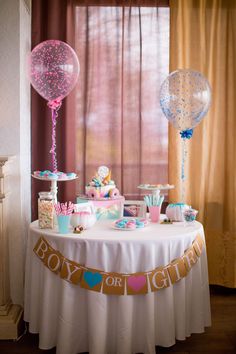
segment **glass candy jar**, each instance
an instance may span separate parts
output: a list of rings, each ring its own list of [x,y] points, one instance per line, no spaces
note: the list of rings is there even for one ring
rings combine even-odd
[[[185,224],[186,225],[191,225],[195,220],[198,213],[198,211],[194,209],[190,208],[188,209],[186,209],[183,213]]]
[[[38,214],[39,228],[44,229],[52,229],[54,225],[53,218],[54,220],[54,201],[53,194],[50,192],[39,192],[38,205]]]

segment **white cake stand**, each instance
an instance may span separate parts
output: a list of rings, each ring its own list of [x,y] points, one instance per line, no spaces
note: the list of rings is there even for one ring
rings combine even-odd
[[[78,177],[78,176],[70,178],[55,179],[51,179],[47,177],[43,177],[35,176],[33,173],[31,176],[36,179],[43,181],[51,182],[51,186],[50,191],[52,194],[54,198],[54,203],[57,203],[57,195],[58,189],[57,182],[71,181],[77,179]]]
[[[173,189],[176,187],[173,185],[162,185],[158,186],[157,184],[157,186],[148,184],[142,184],[137,187],[138,188],[142,190],[146,190],[151,191],[153,195],[159,196],[160,195],[160,191],[163,190],[168,190]]]

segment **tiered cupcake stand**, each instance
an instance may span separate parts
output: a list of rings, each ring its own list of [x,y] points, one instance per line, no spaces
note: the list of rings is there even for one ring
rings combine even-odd
[[[51,192],[54,198],[54,202],[57,203],[57,197],[58,187],[57,183],[60,182],[65,182],[74,180],[78,178],[78,176],[74,177],[66,178],[55,179],[51,179],[48,177],[44,177],[36,176],[33,174],[32,173],[32,177],[38,180],[50,182],[51,184],[50,188],[50,192]]]
[[[154,185],[146,184],[142,184],[137,187],[137,188],[151,192],[154,195],[159,196],[161,191],[165,190],[169,190],[174,189],[175,186],[173,185]]]

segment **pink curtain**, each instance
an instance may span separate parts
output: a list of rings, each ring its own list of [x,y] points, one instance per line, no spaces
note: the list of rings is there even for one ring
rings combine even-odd
[[[83,193],[85,185],[95,173],[97,167],[104,164],[110,167],[112,171],[112,176],[121,192],[127,199],[137,199],[141,196],[137,186],[141,183],[148,183],[152,184],[168,182],[167,168],[168,132],[168,125],[160,110],[159,99],[159,91],[161,83],[168,74],[169,30],[168,8],[136,7],[77,7],[75,24],[76,30],[75,47],[80,61],[81,69],[78,88],[76,95],[76,156],[77,170],[80,176],[77,193]]]
[[[41,42],[50,39],[57,39],[66,42],[74,48],[74,36],[75,32],[74,17],[75,9],[73,0],[32,0],[32,49]],[[51,115],[46,100],[40,97],[33,88],[32,91],[31,99],[32,103],[31,114],[31,126],[32,164],[32,171],[41,170],[52,169],[51,162],[51,156],[49,152],[51,147]],[[68,172],[75,171],[76,167],[75,148],[76,143],[75,124],[75,117],[76,113],[74,95],[78,85],[69,96],[62,101],[62,106],[58,112],[57,135],[57,148],[58,170]],[[38,180],[32,179],[32,219],[37,219],[37,200],[39,191],[46,191],[50,189],[50,182],[43,182]],[[76,181],[59,182],[58,197],[59,201],[70,200],[74,200],[76,192]]]
[[[168,73],[169,29],[168,8],[159,8],[154,6],[166,5],[167,1],[130,1],[126,4],[138,4],[149,7],[131,7],[113,6],[117,4],[124,5],[124,1],[111,1],[112,7],[107,7],[109,1],[43,0],[32,0],[32,48],[42,41],[49,39],[58,39],[66,42],[75,49],[79,58],[81,69],[77,86],[63,102],[59,115],[57,127],[57,147],[58,169],[65,172],[76,171],[79,175],[78,181],[59,182],[58,200],[75,200],[76,194],[83,193],[85,184],[91,179],[99,165],[105,164],[112,169],[112,176],[121,192],[128,199],[139,198],[140,194],[137,186],[141,183],[168,183],[167,173],[168,125],[160,111],[159,100],[159,89],[161,83]],[[51,120],[47,102],[32,89],[32,171],[51,169],[51,158],[49,152],[51,145]],[[50,189],[49,183],[32,179],[32,219],[37,219],[37,192]],[[101,6],[77,6],[83,4],[91,4]]]

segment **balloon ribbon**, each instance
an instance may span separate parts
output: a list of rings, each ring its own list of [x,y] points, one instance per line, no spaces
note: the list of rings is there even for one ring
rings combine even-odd
[[[59,108],[60,110],[61,104],[62,102],[59,100],[56,100],[48,102],[48,105],[51,110],[52,126],[52,136],[51,134],[52,140],[52,145],[50,151],[50,152],[52,156],[52,166],[53,172],[57,172],[57,166],[56,147],[56,128],[58,113]]]
[[[187,155],[186,142],[186,138],[183,138],[182,141],[182,151],[181,168],[181,202],[184,203],[185,197],[185,182],[186,178],[185,173],[185,163]]]
[[[182,140],[182,150],[181,169],[181,200],[183,204],[185,200],[185,182],[186,178],[185,171],[185,164],[187,157],[187,152],[186,139],[190,139],[192,137],[193,133],[193,129],[187,129],[189,130],[184,130],[180,132],[180,133]]]

